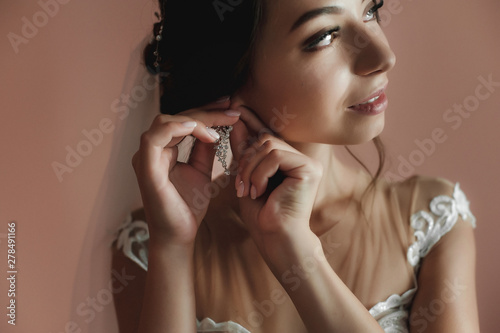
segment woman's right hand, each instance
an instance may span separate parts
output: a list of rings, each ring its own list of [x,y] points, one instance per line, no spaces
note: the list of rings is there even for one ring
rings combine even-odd
[[[239,113],[235,111],[226,111],[230,104],[228,100],[224,102],[215,102],[200,108],[192,109],[182,112],[177,115],[158,115],[154,120],[150,128],[142,134],[140,147],[133,157],[132,162],[139,185],[152,242],[156,242],[173,245],[189,246],[193,244],[199,226],[208,208],[209,198],[199,198],[199,193],[204,193],[205,186],[211,182],[212,168],[215,153],[214,143],[217,139],[210,127],[215,126],[229,126],[237,122]],[[188,162],[182,163],[177,161],[178,151],[177,145],[188,135],[194,136],[196,140]]]

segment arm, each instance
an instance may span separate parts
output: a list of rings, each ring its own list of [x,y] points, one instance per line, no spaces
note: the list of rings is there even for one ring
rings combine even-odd
[[[282,239],[275,239],[271,242],[275,244],[272,250],[266,253],[272,253],[269,257],[268,264],[276,277],[287,292],[293,302],[309,332],[384,332],[382,328],[358,299],[336,274],[328,262],[318,237],[309,229],[296,235],[295,241],[293,236]],[[301,279],[299,284],[286,284],[283,278],[293,266],[298,267],[307,272],[307,276]]]
[[[193,272],[193,253],[192,248],[159,243],[150,242],[148,262],[148,271],[139,328],[139,332],[155,332],[159,333],[170,332],[196,332],[195,302]]]
[[[229,105],[229,101],[209,105],[202,109],[191,109],[175,116],[160,115],[155,118],[149,130],[142,134],[140,147],[134,156],[132,162],[140,188],[146,219],[150,233],[147,276],[141,315],[138,333],[196,332],[196,319],[193,274],[193,254],[195,238],[198,228],[208,209],[209,199],[201,203],[195,201],[196,190],[201,192],[211,181],[214,152],[213,145],[216,137],[209,127],[230,125],[238,120],[238,116],[224,111]],[[188,163],[177,162],[178,150],[177,144],[190,134],[198,139],[193,148]]]
[[[419,289],[414,300],[410,317],[410,333],[428,332],[444,333],[448,332],[459,333],[470,333],[479,332],[479,326],[475,280],[475,243],[472,225],[459,218],[456,224],[433,248],[424,259],[418,276]]]
[[[192,252],[190,248],[176,250],[175,248],[170,249],[162,243],[158,245],[147,240],[144,244],[148,250],[148,262],[145,270],[136,263],[120,248],[114,246],[112,265],[113,271],[112,275],[113,287],[117,289],[113,292],[120,333],[133,333],[157,330],[162,327],[167,327],[173,331],[194,332],[193,328],[180,327],[186,323],[192,326],[194,315],[194,294],[192,290],[192,274],[190,270],[192,259]],[[132,220],[146,221],[144,210],[140,209],[132,212]],[[115,277],[118,274],[127,276],[125,283]],[[187,256],[185,262],[175,262],[185,256]],[[132,247],[132,244],[121,244],[125,247]],[[142,310],[143,302],[146,304],[143,312]],[[122,232],[129,233],[127,229]],[[146,279],[148,288],[146,292]],[[172,310],[172,304],[176,305]],[[172,320],[171,316],[177,318]]]
[[[290,297],[309,332],[383,332],[381,327],[368,311],[337,275],[327,261],[319,239],[310,229],[309,222],[317,191],[323,173],[321,164],[296,150],[285,142],[272,135],[266,134],[258,136],[258,140],[243,151],[238,150],[258,129],[257,121],[249,117],[253,116],[242,109],[242,121],[235,124],[231,142],[239,170],[235,185],[240,204],[240,213],[256,245],[273,273]],[[310,274],[302,279],[299,287],[287,284],[285,280],[288,271],[301,266]],[[276,187],[272,185],[268,188],[269,181],[279,170],[283,176],[283,180]]]

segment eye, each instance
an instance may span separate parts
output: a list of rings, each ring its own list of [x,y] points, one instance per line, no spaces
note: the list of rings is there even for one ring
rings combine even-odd
[[[331,29],[325,32],[321,32],[318,34],[310,38],[304,43],[305,45],[305,50],[308,51],[314,51],[321,48],[326,47],[332,44],[333,41],[336,37],[336,33],[340,31],[340,27],[338,26],[336,27]]]
[[[375,5],[369,9],[365,15],[363,20],[364,22],[368,22],[374,20],[375,18],[378,22],[379,21],[378,10],[384,5],[384,1],[383,0],[379,0],[381,1],[377,4],[374,0]]]

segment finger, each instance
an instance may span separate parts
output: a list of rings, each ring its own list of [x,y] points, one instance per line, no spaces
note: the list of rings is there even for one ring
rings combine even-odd
[[[258,137],[265,133],[267,133],[276,136],[276,134],[258,117],[257,113],[248,107],[244,106],[240,106],[235,109],[241,113],[240,118],[247,126],[249,131],[252,135],[256,135]]]
[[[235,168],[239,168],[238,162],[242,156],[249,147],[248,140],[250,138],[248,130],[246,126],[242,121],[237,121],[233,126],[233,131],[231,132],[230,141],[231,149],[235,163]]]
[[[174,146],[180,142],[186,135],[192,135],[203,142],[215,142],[218,138],[218,134],[216,134],[214,130],[207,127],[215,125],[219,126],[226,125],[230,125],[237,121],[238,117],[232,116],[228,116],[217,111],[213,116],[207,116],[208,112],[205,112],[204,118],[208,120],[208,124],[196,118],[184,116],[175,116],[161,115],[155,118],[151,127],[145,135],[150,140],[146,140],[155,146],[164,148],[165,147],[169,148]]]
[[[240,112],[236,111],[212,111],[208,112],[201,110],[192,110],[187,118],[187,114],[182,116],[182,119],[186,121],[190,118],[190,121],[195,121],[197,125],[192,134],[195,137],[206,143],[210,142],[215,143],[219,138],[219,134],[211,127],[222,126],[232,126],[238,121]],[[170,147],[177,144],[182,140],[182,139],[177,142],[174,142],[169,145]]]
[[[219,126],[228,126],[233,125],[237,120],[238,122],[241,112],[236,110],[216,110],[208,111],[204,109],[193,109],[178,114],[176,117],[186,117],[191,119],[195,119],[203,123],[208,127]]]
[[[197,125],[197,123],[192,121],[188,122],[170,122],[159,125],[153,125],[151,129],[141,135],[140,151],[143,160],[148,161],[160,161],[161,156],[164,149],[170,142],[171,144],[173,138],[182,138],[193,133],[194,129]]]
[[[284,150],[274,149],[253,169],[250,178],[251,189],[250,192],[251,198],[254,199],[259,197],[266,192],[268,185],[269,179],[273,177],[279,170],[283,172],[284,176],[288,178],[294,178],[300,180],[305,180],[312,177],[307,177],[307,175],[312,174],[313,170],[308,165],[308,159],[303,155]]]
[[[224,96],[207,104],[202,107],[202,108],[210,110],[223,109],[225,110],[228,109],[231,104],[231,101],[230,96]]]
[[[241,196],[246,196],[250,194],[251,186],[250,177],[253,171],[270,152],[277,149],[296,152],[293,148],[281,140],[266,134],[261,140],[257,142],[247,149],[239,161],[239,173],[240,177],[237,177],[235,184],[237,187],[241,186],[241,180],[244,184],[244,190],[240,191]]]
[[[266,156],[272,149],[272,144],[269,140],[263,143],[259,142],[254,143],[251,147],[248,148],[239,160],[239,169],[238,176],[236,180],[235,185],[243,189],[236,193],[241,197],[250,195],[250,176],[253,170]]]
[[[196,141],[193,148],[188,161],[188,164],[205,175],[210,178],[212,174],[213,164],[215,154],[214,143],[207,143]]]

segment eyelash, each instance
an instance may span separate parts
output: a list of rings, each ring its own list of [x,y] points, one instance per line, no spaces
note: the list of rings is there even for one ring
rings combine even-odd
[[[306,45],[307,45],[305,49],[307,51],[316,51],[315,47],[322,41],[331,35],[333,40],[333,34],[339,32],[340,30],[340,26],[337,26],[337,27],[330,29],[324,33],[320,33],[320,36],[311,38],[313,42],[306,41]]]
[[[366,15],[370,15],[374,16],[370,19],[365,21],[366,22],[373,20],[375,18],[379,23],[380,19],[378,13],[379,9],[383,7],[385,1],[381,0],[380,1],[378,4],[376,2],[374,6],[369,9]]]
[[[331,35],[332,39],[336,38],[332,35],[339,32],[341,28],[338,25],[337,27],[330,29],[324,33],[320,32],[318,37],[318,35],[314,36],[305,42],[306,48],[305,46],[305,51],[310,52],[318,51],[325,47],[332,45],[330,44],[321,48],[316,48],[319,43],[324,40]],[[365,15],[366,16],[370,15],[371,18],[363,21],[366,22],[372,21],[375,18],[379,23],[379,17],[378,12],[380,8],[384,5],[384,1],[380,0],[380,2],[369,9]]]

